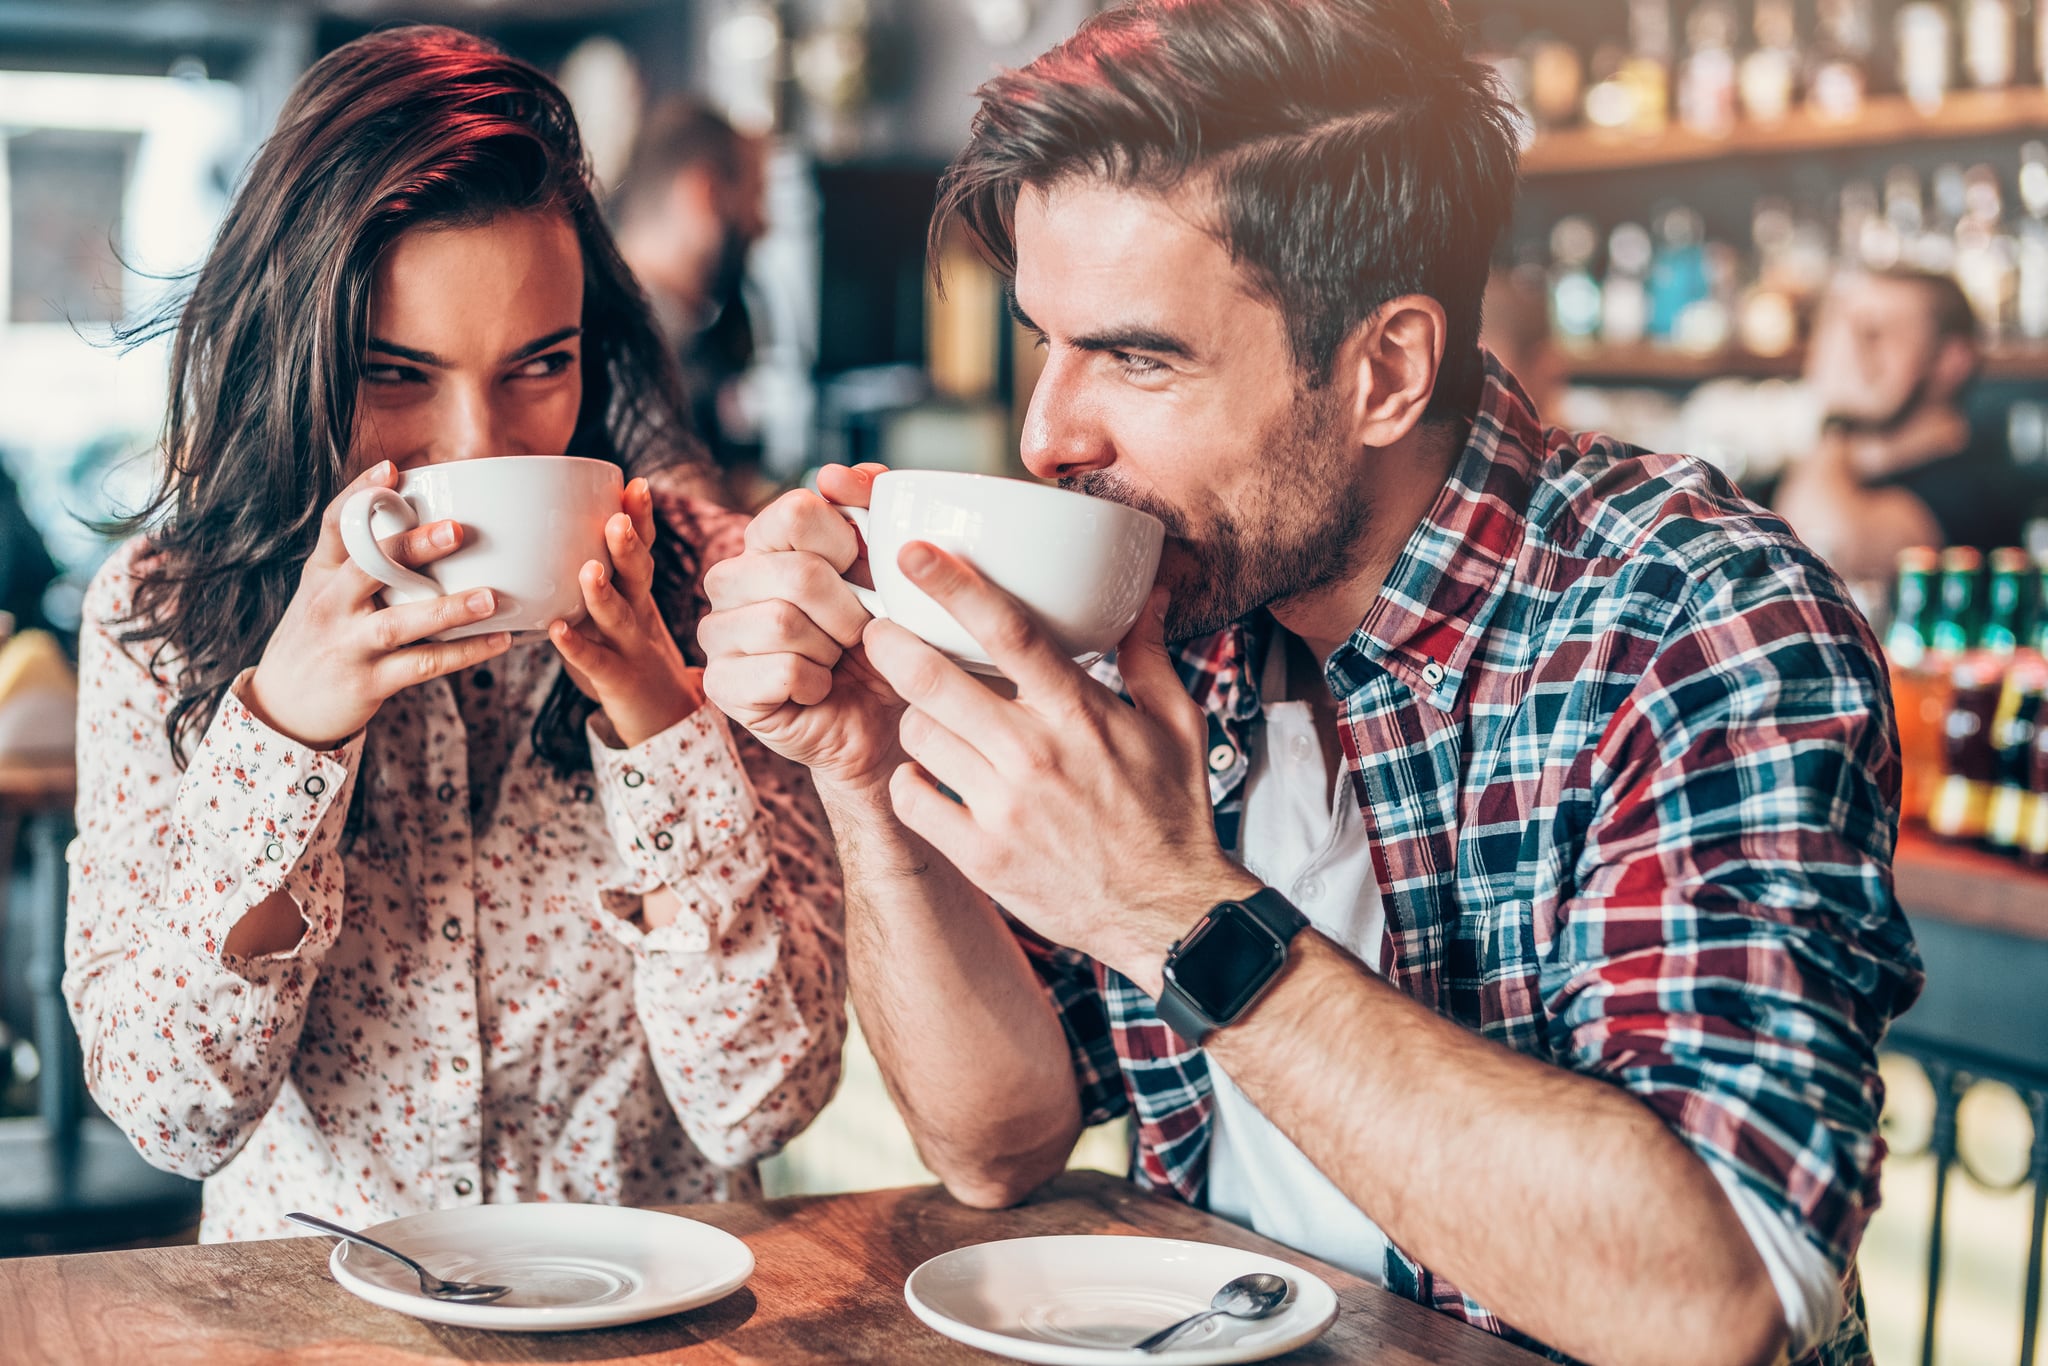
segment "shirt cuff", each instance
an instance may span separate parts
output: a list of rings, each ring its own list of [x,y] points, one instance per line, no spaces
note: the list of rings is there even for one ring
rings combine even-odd
[[[279,890],[290,890],[307,920],[303,939],[291,950],[255,961],[268,962],[320,956],[340,933],[340,872],[333,855],[341,821],[329,817],[346,810],[346,794],[364,742],[361,731],[337,749],[320,752],[277,732],[255,715],[237,694],[246,672],[225,694],[214,719],[188,763],[174,804],[171,858],[163,915],[167,926],[205,956],[226,966],[233,962],[222,953],[227,934],[249,911]],[[313,894],[331,880],[335,896]]]
[[[1723,1190],[1765,1266],[1782,1305],[1788,1332],[1788,1358],[1797,1360],[1829,1335],[1842,1317],[1842,1290],[1827,1256],[1784,1215],[1724,1164],[1707,1158],[1706,1163]]]
[[[705,951],[724,933],[736,908],[756,891],[769,866],[768,825],[721,713],[707,704],[677,724],[631,748],[613,748],[594,720],[587,728],[600,797],[615,844],[630,873],[627,886],[606,889],[605,903],[616,912],[638,897],[666,887],[680,897],[681,907],[674,923],[644,934],[621,920],[621,935],[641,951]]]

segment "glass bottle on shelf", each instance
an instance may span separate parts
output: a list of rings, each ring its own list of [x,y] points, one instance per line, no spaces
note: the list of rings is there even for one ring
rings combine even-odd
[[[1933,627],[1938,614],[1939,555],[1931,547],[1916,547],[1900,552],[1893,615],[1885,640],[1902,760],[1901,819],[1919,822],[1926,818],[1941,771],[1941,725],[1946,709],[1945,683],[1932,648]]]
[[[1907,167],[1895,168],[1888,180],[1888,214],[1890,210],[1892,183],[1895,179],[1898,190],[1897,204],[1904,258],[1911,267],[1934,273],[1950,273],[1954,268],[1956,243],[1955,230],[1965,211],[1965,178],[1960,164],[1946,163],[1937,167],[1931,178],[1929,201],[1922,205],[1917,176]]]
[[[1568,126],[1577,119],[1584,90],[1585,71],[1579,50],[1571,44],[1549,34],[1537,34],[1526,40],[1522,55],[1527,76],[1530,111],[1540,131]]]
[[[1819,117],[1832,122],[1851,122],[1861,113],[1866,96],[1875,35],[1872,0],[1816,0],[1815,61],[1808,77],[1808,105]]]
[[[1781,199],[1768,196],[1758,200],[1752,213],[1752,239],[1756,279],[1742,295],[1737,312],[1736,330],[1743,350],[1756,356],[1779,357],[1790,353],[1798,340],[1798,312],[1794,294],[1799,266],[1796,256],[1799,235],[1791,206]]]
[[[1932,0],[1914,0],[1899,9],[1896,16],[1896,45],[1899,58],[1899,83],[1909,101],[1924,115],[1939,111],[1951,86],[1953,63],[1953,37],[1949,11]]]
[[[2015,322],[2018,335],[2030,341],[2048,340],[2048,144],[2036,141],[2023,145],[2018,183],[2019,198],[2023,213],[2017,228]],[[2043,11],[2048,14],[2048,0],[2044,0]]]
[[[1649,307],[1646,281],[1654,251],[1649,231],[1640,224],[1631,222],[1619,225],[1608,238],[1608,270],[1602,286],[1602,339],[1610,346],[1626,347],[1642,343],[1647,330]]]
[[[1930,804],[1927,826],[1938,838],[1973,843],[1985,834],[1992,787],[1996,778],[1996,754],[1990,737],[2003,675],[2003,660],[1978,648],[1983,627],[1986,591],[1981,553],[1968,547],[1950,547],[1941,553],[1940,607],[1931,642],[1933,655],[1947,659],[1948,701],[1941,727],[1942,771]]]
[[[1573,350],[1588,350],[1598,342],[1602,320],[1601,288],[1589,268],[1599,245],[1599,232],[1590,219],[1575,215],[1560,219],[1552,229],[1550,244],[1553,261],[1550,290],[1552,325],[1561,346]]]
[[[1739,79],[1742,112],[1752,122],[1770,125],[1784,120],[1793,106],[1799,63],[1795,17],[1792,0],[1755,0],[1753,26],[1756,47],[1741,60]]]
[[[1645,136],[1662,133],[1669,121],[1671,72],[1674,52],[1670,0],[1629,0],[1630,52],[1616,76],[1631,96],[1629,128]]]
[[[1687,21],[1688,52],[1680,70],[1677,88],[1678,119],[1687,130],[1707,137],[1724,137],[1733,131],[1736,120],[1737,98],[1737,65],[1734,50],[1737,17],[1729,0],[1703,0],[1692,9]]]
[[[1954,276],[1971,302],[1986,338],[1998,339],[2010,333],[2017,287],[2017,242],[2004,225],[2003,197],[1997,172],[1989,165],[1977,165],[1963,175],[1964,211],[1955,228]]]
[[[1661,213],[1657,220],[1657,242],[1649,277],[1649,337],[1666,344],[1677,338],[1684,311],[1712,295],[1705,248],[1703,222],[1697,212],[1685,206],[1674,206]]]
[[[1990,608],[1983,644],[1984,651],[2001,660],[2003,670],[1998,701],[1991,721],[1990,738],[1997,762],[1986,818],[1985,842],[1996,850],[2014,853],[2021,845],[2029,790],[2033,728],[2043,693],[2044,660],[2036,646],[2039,614],[2029,612],[2035,581],[2034,566],[2025,551],[2008,546],[1994,551],[1991,557]]]
[[[1964,73],[1972,86],[1980,90],[2004,89],[2012,84],[2016,65],[2016,36],[2013,0],[1963,0],[1961,31],[1962,64]]]

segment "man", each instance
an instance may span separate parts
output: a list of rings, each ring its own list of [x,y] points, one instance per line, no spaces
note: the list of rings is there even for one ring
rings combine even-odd
[[[693,99],[676,96],[655,107],[638,136],[629,163],[608,201],[620,252],[648,295],[658,323],[679,357],[695,423],[725,484],[724,499],[735,506],[753,508],[760,452],[754,424],[739,397],[737,382],[753,361],[755,339],[742,294],[750,248],[765,233],[763,159],[759,143],[738,133],[725,119]]]
[[[1900,550],[1917,545],[1972,545],[1985,549],[2020,543],[2031,500],[1995,433],[1975,433],[1964,405],[1981,363],[1977,322],[1966,295],[1949,276],[1913,271],[1845,275],[1830,289],[1817,316],[1806,376],[1826,416],[1821,441],[1810,457],[1789,469],[1776,494],[1774,504],[1811,547],[1852,583],[1888,584]]]
[[[1126,1112],[1136,1120],[1135,1176],[1478,1324],[1597,1362],[1848,1362],[1866,1356],[1852,1257],[1877,1191],[1878,1035],[1917,990],[1918,966],[1889,879],[1898,763],[1876,646],[1832,573],[1703,464],[1539,429],[1524,396],[1476,345],[1485,264],[1515,188],[1513,120],[1440,0],[1138,0],[1096,16],[1062,47],[985,87],[973,137],[945,180],[934,236],[957,219],[976,234],[1047,350],[1021,452],[1033,473],[1161,515],[1169,540],[1152,606],[1096,680],[1060,656],[1020,606],[935,546],[907,545],[898,564],[978,638],[1017,688],[1002,696],[891,623],[867,620],[841,579],[861,550],[830,501],[864,502],[870,473],[839,469],[771,506],[709,583],[706,691],[769,745],[812,768],[846,863],[854,1001],[925,1161],[968,1204],[1014,1203],[1060,1170],[1081,1127]]]

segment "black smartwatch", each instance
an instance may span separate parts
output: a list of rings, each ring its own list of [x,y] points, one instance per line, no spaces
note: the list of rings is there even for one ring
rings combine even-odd
[[[1225,901],[1210,909],[1192,929],[1172,946],[1165,960],[1157,1015],[1184,1040],[1199,1046],[1210,1032],[1234,1023],[1261,996],[1286,965],[1291,940],[1309,921],[1275,889],[1264,888],[1241,901]]]

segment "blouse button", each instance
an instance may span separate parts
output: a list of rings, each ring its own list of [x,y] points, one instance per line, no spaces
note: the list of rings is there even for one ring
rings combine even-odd
[[[445,921],[442,929],[443,937],[451,941],[459,939],[461,935],[461,925],[457,918],[451,917]]]
[[[1429,660],[1422,669],[1422,678],[1433,688],[1440,685],[1446,678],[1447,672],[1441,664],[1434,660]]]
[[[451,802],[456,794],[452,782],[443,782],[437,789],[436,794],[439,800],[445,803]]]
[[[671,833],[665,830],[656,833],[653,837],[654,846],[657,850],[665,851],[671,848],[674,842]]]
[[[470,1068],[470,1060],[465,1056],[457,1056],[452,1061],[451,1066],[456,1073],[466,1073]]]
[[[587,804],[594,800],[594,790],[589,784],[578,784],[573,792],[577,802]]]
[[[466,1197],[472,1194],[474,1190],[474,1184],[468,1177],[459,1177],[453,1184],[453,1188],[458,1196]]]
[[[1299,762],[1304,762],[1311,758],[1313,747],[1309,737],[1297,735],[1290,741],[1290,748],[1294,759]]]
[[[623,776],[623,783],[629,788],[639,788],[646,782],[645,775],[636,769],[627,769]]]
[[[273,841],[264,848],[264,858],[272,863],[282,861],[285,855],[285,849],[281,842]]]
[[[1236,758],[1236,752],[1233,747],[1227,744],[1218,744],[1208,752],[1208,763],[1211,770],[1220,774],[1230,768]]]
[[[486,668],[478,668],[471,673],[471,681],[476,688],[483,689],[490,689],[494,684],[494,675]]]
[[[304,790],[309,796],[317,797],[323,794],[327,787],[326,780],[321,776],[316,774],[308,777],[304,783]]]

